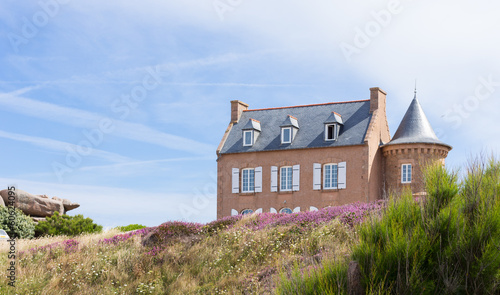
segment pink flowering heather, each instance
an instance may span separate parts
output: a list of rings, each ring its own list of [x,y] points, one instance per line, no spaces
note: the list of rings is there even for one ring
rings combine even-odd
[[[113,244],[115,245],[119,243],[119,242],[126,241],[131,238],[135,236],[139,235],[143,237],[155,229],[157,228],[155,227],[147,227],[142,229],[141,229],[114,236],[112,238],[100,240],[99,243],[104,244]]]
[[[78,249],[79,242],[73,239],[69,239],[61,242],[52,243],[41,247],[37,247],[29,249],[28,252],[32,254],[35,254],[41,252],[51,252],[56,249],[63,248],[63,250],[67,253],[73,253],[77,251]],[[18,253],[22,256],[25,252],[26,251],[22,251]]]

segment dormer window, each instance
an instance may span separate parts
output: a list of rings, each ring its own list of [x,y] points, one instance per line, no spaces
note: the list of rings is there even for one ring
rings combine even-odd
[[[283,143],[291,143],[292,127],[284,127],[283,129],[282,127],[282,131],[281,136],[282,134],[281,141]]]
[[[244,131],[243,132],[243,145],[246,146],[252,146],[253,144],[253,130],[246,130]]]
[[[290,115],[288,115],[284,122],[280,125],[281,129],[281,144],[290,144],[294,140],[295,136],[299,130],[298,119]]]
[[[260,134],[261,130],[260,121],[251,118],[246,125],[242,128],[243,134],[242,133],[243,139],[243,146],[253,146],[257,140],[257,139]]]
[[[338,139],[340,132],[341,126],[343,125],[343,121],[342,120],[341,115],[335,112],[332,112],[328,118],[324,123],[325,124],[324,137],[325,141],[335,141]]]
[[[337,128],[337,124],[326,124],[325,127],[325,140],[328,141],[332,141],[337,139],[337,131],[336,133]]]

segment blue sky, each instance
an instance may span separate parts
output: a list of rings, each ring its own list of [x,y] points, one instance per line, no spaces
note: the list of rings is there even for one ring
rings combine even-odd
[[[369,99],[369,87],[379,86],[388,93],[387,111],[391,134],[395,132],[413,96],[414,82],[417,78],[419,100],[440,139],[454,147],[446,160],[450,167],[462,166],[471,155],[498,151],[500,144],[498,111],[500,107],[499,5],[488,1],[347,1],[256,1],[236,0],[134,1],[87,1],[55,0],[25,1],[4,0],[0,9],[0,137],[1,155],[0,184],[6,188],[10,183],[32,193],[67,198],[82,205],[70,214],[83,214],[106,226],[140,223],[152,226],[170,220],[207,222],[216,218],[216,148],[230,120],[230,100],[239,99],[257,108],[364,99]]]

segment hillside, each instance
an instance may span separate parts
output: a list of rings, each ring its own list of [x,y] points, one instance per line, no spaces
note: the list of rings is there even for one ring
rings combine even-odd
[[[353,226],[371,211],[380,209],[382,202],[368,204],[360,203],[338,207],[330,207],[314,212],[304,212],[287,215],[267,213],[257,215],[228,217],[206,224],[179,222],[168,222],[156,227],[125,233],[112,230],[101,234],[83,235],[70,239],[66,237],[56,237],[17,241],[18,253],[17,279],[15,289],[7,286],[7,280],[3,275],[0,294],[98,294],[158,294],[272,294],[280,272],[290,272],[294,269],[312,269],[318,267],[322,261],[349,255],[357,236]],[[7,244],[2,242],[0,264],[7,265]]]

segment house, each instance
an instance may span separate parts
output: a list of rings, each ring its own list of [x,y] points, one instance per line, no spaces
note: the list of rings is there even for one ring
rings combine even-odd
[[[423,191],[422,165],[430,161],[444,161],[452,147],[440,141],[436,136],[415,95],[395,134],[391,140],[386,114],[386,93],[377,87],[370,89],[370,99],[364,100],[262,109],[249,109],[248,105],[240,101],[231,101],[231,121],[217,150],[217,217],[256,212],[279,212],[286,213],[315,210],[329,206],[336,206],[360,201],[368,202],[380,199],[389,193],[410,189],[415,193]]]

